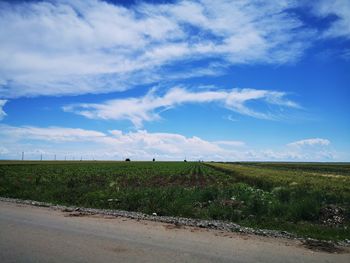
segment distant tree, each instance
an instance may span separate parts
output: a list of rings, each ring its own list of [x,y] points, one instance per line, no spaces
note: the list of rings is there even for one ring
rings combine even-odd
[[[155,158],[154,157],[152,161],[155,162]]]
[[[184,161],[185,162],[187,162],[186,158]]]
[[[130,162],[131,160],[128,158],[125,159],[126,162]]]

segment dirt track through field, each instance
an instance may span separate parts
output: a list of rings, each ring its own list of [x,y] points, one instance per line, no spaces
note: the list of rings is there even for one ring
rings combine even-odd
[[[334,254],[312,251],[300,246],[299,242],[282,239],[267,238],[186,227],[182,228],[177,226],[154,222],[96,216],[69,216],[69,214],[47,208],[35,207],[4,202],[0,202],[0,257],[2,263],[13,262],[267,262],[271,263],[278,262],[350,262],[350,253]]]

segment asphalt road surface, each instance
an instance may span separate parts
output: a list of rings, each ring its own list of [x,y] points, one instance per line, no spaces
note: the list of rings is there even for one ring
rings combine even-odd
[[[346,253],[334,254],[312,251],[301,246],[297,241],[244,235],[189,227],[181,228],[162,223],[145,221],[139,221],[122,218],[111,218],[99,216],[72,217],[67,213],[51,209],[10,203],[0,201],[0,262],[4,263],[11,262],[123,262],[192,262],[266,262],[270,263],[281,262],[350,262],[350,255],[348,249]]]

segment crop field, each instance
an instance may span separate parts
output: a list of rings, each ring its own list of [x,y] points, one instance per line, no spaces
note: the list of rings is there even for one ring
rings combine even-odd
[[[128,162],[76,161],[0,161],[0,196],[35,200],[60,204],[99,208],[118,209],[165,215],[231,221],[246,226],[287,231],[298,235],[322,239],[342,240],[350,238],[350,164],[342,163],[328,164],[310,163],[211,163],[189,162]]]

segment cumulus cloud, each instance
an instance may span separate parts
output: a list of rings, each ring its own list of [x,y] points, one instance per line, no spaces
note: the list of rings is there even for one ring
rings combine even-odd
[[[222,72],[227,65],[242,64],[269,63],[279,64],[292,62],[299,58],[308,46],[310,37],[313,33],[305,28],[302,22],[289,12],[295,5],[295,1],[237,1],[217,0],[178,1],[170,4],[152,4],[140,2],[127,7],[98,0],[79,0],[67,1],[46,0],[38,1],[0,2],[0,96],[4,98],[45,95],[65,95],[121,91],[136,85],[175,78],[182,78],[204,75],[210,75]],[[201,61],[201,66],[191,65],[191,72],[183,65],[185,61]]]
[[[331,147],[331,143],[328,139],[318,138],[311,138],[309,139],[305,139],[292,142],[287,144],[287,147],[284,153],[290,156],[291,159],[299,160],[301,155],[306,160],[332,160],[336,159],[338,154]]]
[[[299,147],[304,146],[317,146],[315,145],[327,146],[331,143],[330,142],[328,139],[316,138],[312,138],[310,139],[305,139],[293,142],[288,144],[288,146],[295,146]]]
[[[4,105],[6,104],[7,100],[1,100],[0,98],[0,121],[7,115],[5,111],[3,109]]]
[[[17,159],[21,157],[21,152],[24,151],[27,159],[39,159],[42,153],[44,159],[52,158],[56,155],[58,159],[71,159],[75,158],[109,160],[122,160],[126,158],[132,158],[132,160],[150,160],[154,157],[158,160],[182,160],[186,157],[189,160],[242,161],[320,161],[339,160],[339,155],[334,151],[330,149],[327,141],[300,143],[308,145],[322,144],[323,148],[315,148],[293,147],[288,145],[278,149],[257,149],[245,142],[238,140],[221,140],[211,141],[195,136],[186,136],[175,133],[152,133],[145,130],[139,130],[132,132],[123,132],[119,130],[111,130],[107,132],[61,127],[12,126],[1,124],[0,129],[0,159]]]
[[[219,103],[224,107],[240,114],[262,119],[274,119],[273,114],[269,113],[258,112],[247,106],[247,102],[254,101],[259,101],[271,105],[276,105],[284,107],[288,107],[299,108],[298,104],[285,98],[286,94],[281,92],[265,90],[247,89],[239,89],[208,91],[202,91],[194,92],[184,88],[177,87],[169,90],[164,95],[157,95],[154,89],[142,97],[136,98],[130,98],[110,100],[99,104],[95,103],[87,103],[67,105],[62,108],[66,111],[71,112],[93,119],[124,120],[129,120],[137,127],[141,127],[143,122],[156,120],[160,118],[159,112],[186,103],[209,103],[214,102]]]
[[[173,133],[150,133],[144,130],[125,133],[119,130],[112,130],[106,133],[92,130],[88,130],[58,127],[43,127],[23,126],[19,127],[6,125],[0,125],[0,140],[1,144],[6,145],[8,156],[15,155],[22,151],[26,151],[28,158],[38,157],[38,153],[44,153],[53,155],[55,153],[63,155],[78,156],[82,155],[99,159],[119,159],[127,157],[143,160],[154,158],[165,160],[183,160],[186,156],[191,159],[216,158],[221,158],[225,155],[235,154],[232,149],[244,146],[244,143],[239,141],[207,141],[195,136],[189,137]],[[231,147],[221,147],[223,144]]]

